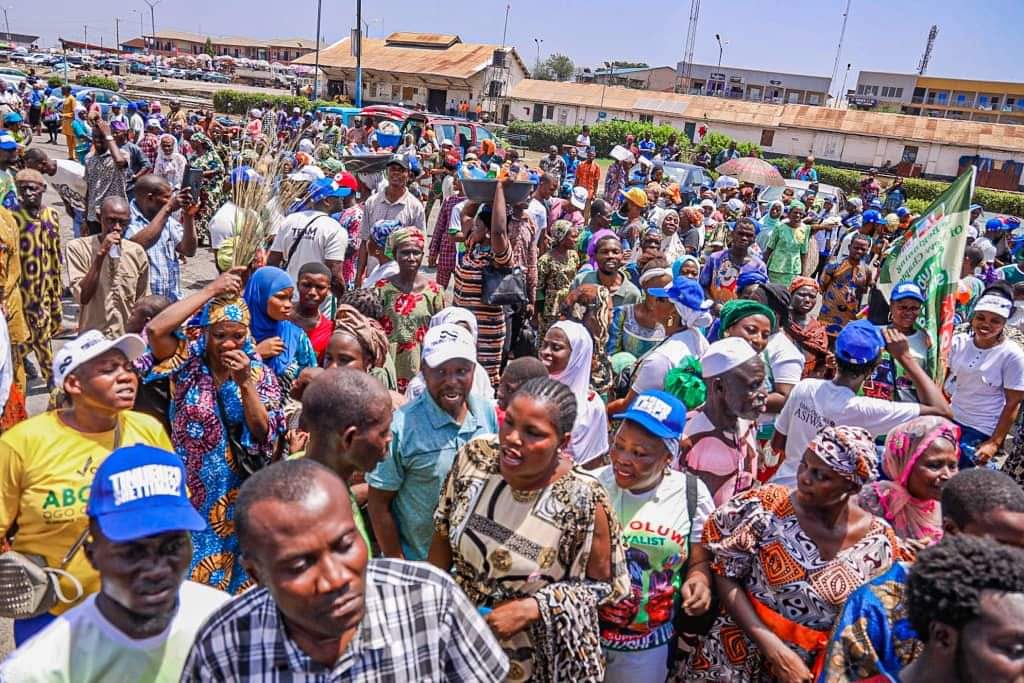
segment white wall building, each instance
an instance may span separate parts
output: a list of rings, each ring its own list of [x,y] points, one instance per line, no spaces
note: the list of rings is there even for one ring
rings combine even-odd
[[[683,93],[698,95],[708,95],[776,104],[805,104],[819,106],[827,104],[830,81],[829,77],[787,73],[735,67],[693,63],[690,67],[690,83],[681,83]],[[680,62],[677,66],[678,78],[684,79],[685,62]]]

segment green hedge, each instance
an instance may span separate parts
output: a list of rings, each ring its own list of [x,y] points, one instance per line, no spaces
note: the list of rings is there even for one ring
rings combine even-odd
[[[677,143],[681,149],[688,150],[692,147],[681,132],[671,126],[634,121],[611,121],[590,126],[591,143],[596,149],[598,157],[605,157],[615,145],[622,144],[628,134],[633,134],[638,140],[644,133],[650,133],[655,143],[660,146],[666,143],[669,136],[675,134],[677,138]],[[566,126],[557,124],[516,121],[509,125],[508,133],[528,136],[527,148],[537,151],[546,151],[551,144],[560,147],[566,144],[575,144],[576,136],[582,131],[582,125]]]
[[[58,88],[62,87],[65,83],[64,78],[56,76],[52,76],[47,79],[47,86],[51,88]]]
[[[76,80],[76,83],[82,86],[110,90],[116,92],[118,91],[118,85],[116,81],[110,78],[92,75],[79,76]]]
[[[319,100],[312,101],[304,97],[275,95],[229,90],[220,90],[214,94],[213,103],[215,111],[223,113],[242,115],[255,108],[262,108],[265,101],[269,101],[274,105],[284,106],[289,110],[297,106],[304,111],[310,111],[322,106],[338,106],[334,102]]]

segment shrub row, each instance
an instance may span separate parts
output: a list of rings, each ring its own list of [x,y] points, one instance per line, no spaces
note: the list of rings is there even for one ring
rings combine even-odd
[[[118,91],[118,83],[113,79],[101,76],[91,75],[79,75],[76,79],[77,84],[82,86],[110,90],[116,92]]]
[[[310,111],[322,106],[337,106],[333,102],[318,100],[312,101],[303,97],[280,95],[269,95],[260,93],[229,90],[220,90],[214,94],[213,103],[215,111],[223,113],[242,115],[255,108],[262,108],[267,101],[277,106],[283,106],[290,109],[297,107],[304,111]]]

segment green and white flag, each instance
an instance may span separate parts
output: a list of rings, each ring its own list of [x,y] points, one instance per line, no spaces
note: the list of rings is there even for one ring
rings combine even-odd
[[[934,378],[940,383],[944,380],[949,349],[952,338],[956,291],[966,244],[967,230],[974,187],[976,168],[972,167],[951,184],[910,227],[909,234],[896,241],[880,268],[879,289],[888,297],[894,284],[906,280],[912,280],[919,285],[927,298],[918,322],[930,337],[929,359]]]

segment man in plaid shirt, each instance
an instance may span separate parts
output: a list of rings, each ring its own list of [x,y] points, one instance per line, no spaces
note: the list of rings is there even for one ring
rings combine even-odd
[[[510,663],[483,619],[450,577],[427,564],[388,559],[368,560],[368,550],[354,522],[346,486],[333,472],[309,459],[278,462],[255,473],[241,488],[235,505],[235,523],[246,569],[262,587],[253,589],[214,612],[196,636],[180,681],[352,681],[357,683],[486,682],[505,680]]]

